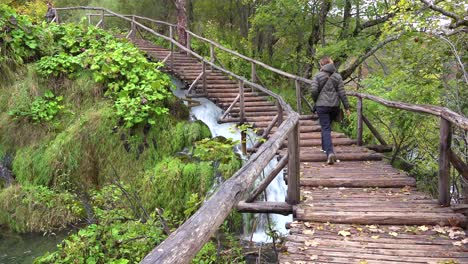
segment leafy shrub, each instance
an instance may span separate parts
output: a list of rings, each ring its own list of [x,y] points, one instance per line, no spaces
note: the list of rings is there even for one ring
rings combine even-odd
[[[4,4],[0,4],[0,29],[2,29],[0,32],[0,64],[7,62],[8,58],[12,60],[10,62],[22,63],[26,61],[32,61],[40,57],[47,49],[45,42],[48,42],[48,34],[45,33],[43,27],[33,25],[28,17],[16,14],[14,10]]]
[[[92,192],[91,203],[97,222],[82,229],[65,240],[57,247],[57,251],[50,253],[36,259],[34,263],[138,263],[146,254],[166,237],[163,232],[162,225],[158,224],[154,214],[149,215],[149,218],[142,220],[131,207],[133,200],[129,202],[129,197],[134,195],[129,193],[129,186],[123,185],[108,185],[101,190]]]
[[[70,56],[64,53],[60,53],[57,55],[44,57],[39,61],[37,65],[38,73],[44,76],[48,76],[52,75],[56,77],[64,75],[70,73],[70,77],[80,69],[81,65],[81,61],[79,57]]]
[[[34,100],[31,105],[30,109],[24,110],[13,110],[9,112],[9,116],[10,115],[18,117],[23,117],[27,118],[31,120],[35,123],[38,123],[44,121],[50,121],[58,114],[60,110],[64,108],[64,106],[60,104],[63,99],[63,96],[55,96],[51,91],[47,91],[43,97],[39,97]]]

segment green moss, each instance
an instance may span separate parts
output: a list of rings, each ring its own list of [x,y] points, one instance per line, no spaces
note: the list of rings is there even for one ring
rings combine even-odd
[[[57,193],[50,190],[45,187],[35,186],[37,187],[27,187],[13,186],[0,191],[0,225],[4,225],[17,232],[43,232],[66,227],[68,224],[77,222],[83,215],[84,210],[71,194],[65,192]]]
[[[214,172],[212,166],[208,162],[192,163],[185,163],[177,158],[166,158],[158,163],[152,171],[147,172],[144,178],[140,181],[141,189],[141,195],[142,201],[146,208],[151,211],[157,208],[163,208],[170,211],[175,215],[183,215],[183,211],[187,209],[187,205],[191,195],[195,193],[200,197],[204,197],[212,185],[214,177]]]

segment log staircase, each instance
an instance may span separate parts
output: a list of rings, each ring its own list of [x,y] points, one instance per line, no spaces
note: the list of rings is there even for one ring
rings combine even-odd
[[[437,201],[416,190],[415,180],[382,160],[382,155],[364,147],[356,146],[356,141],[351,139],[340,133],[332,133],[337,159],[341,161],[333,165],[325,165],[326,156],[321,150],[320,128],[316,116],[300,116],[300,146],[301,174],[300,181],[302,197],[301,203],[294,207],[294,222],[290,224],[290,235],[286,236],[285,251],[280,254],[280,263],[468,263],[468,252],[464,232],[459,227],[464,226],[466,219],[463,215],[454,213],[452,209],[438,206]],[[270,125],[277,113],[277,107],[268,99],[267,95],[245,88],[245,120],[260,130],[265,129]],[[221,108],[226,110],[239,94],[238,83],[222,73],[215,70],[207,74],[206,83],[207,97]],[[188,84],[194,83],[202,70],[202,64],[195,59],[180,53],[175,53],[173,67],[170,71]],[[170,50],[158,47],[145,40],[136,39],[135,44],[153,58],[162,61],[170,54]],[[196,92],[192,97],[205,96],[201,83],[196,85]],[[234,118],[238,117],[240,109],[236,105],[229,114]],[[285,156],[287,150],[283,149],[279,154]],[[277,131],[274,126],[270,133]]]

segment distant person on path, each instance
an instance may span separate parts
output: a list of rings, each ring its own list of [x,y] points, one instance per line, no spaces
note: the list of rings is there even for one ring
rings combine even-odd
[[[321,130],[322,150],[327,154],[327,163],[331,165],[336,162],[336,157],[333,149],[333,145],[331,135],[331,122],[336,119],[340,113],[340,99],[343,104],[347,115],[350,116],[349,103],[344,88],[344,84],[341,75],[337,72],[332,60],[330,57],[326,56],[320,60],[320,72],[314,76],[311,89],[312,97],[315,103],[316,109],[316,113],[318,114]]]
[[[48,0],[47,5],[48,8],[45,16],[47,23],[51,23],[56,16],[56,9],[55,9],[50,1],[49,2]]]

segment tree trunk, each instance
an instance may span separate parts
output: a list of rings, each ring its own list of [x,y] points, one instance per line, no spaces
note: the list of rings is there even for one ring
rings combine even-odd
[[[174,0],[175,2],[176,9],[177,13],[177,23],[178,41],[181,45],[186,46],[187,44],[187,34],[186,36],[187,21],[186,0]]]

